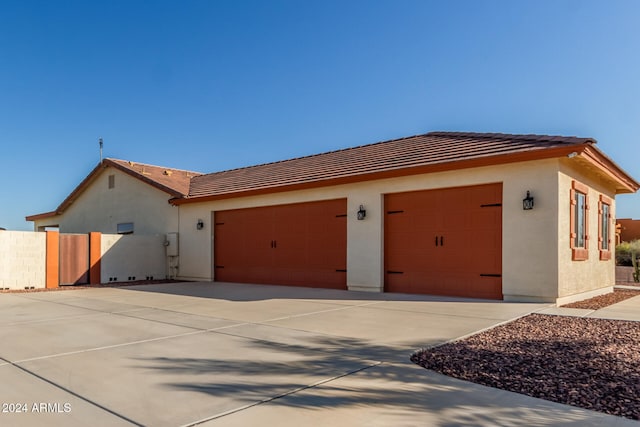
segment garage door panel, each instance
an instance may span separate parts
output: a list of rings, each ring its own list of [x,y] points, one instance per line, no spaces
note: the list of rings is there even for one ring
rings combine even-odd
[[[490,184],[478,186],[412,192],[386,195],[385,200],[385,275],[385,287],[387,291],[502,299],[501,286],[502,204],[502,184]],[[391,215],[389,211],[402,211],[402,214]]]
[[[216,266],[221,265],[225,268],[216,268],[216,280],[263,284],[273,284],[335,288],[346,289],[346,199],[284,205],[216,212],[216,227],[214,231],[214,253]]]

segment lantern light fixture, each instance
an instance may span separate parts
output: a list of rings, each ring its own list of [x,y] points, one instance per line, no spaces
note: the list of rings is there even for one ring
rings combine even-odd
[[[523,200],[523,210],[529,210],[533,209],[534,205],[534,199],[531,195],[529,189],[526,194],[526,196]]]
[[[357,212],[357,219],[360,220],[364,220],[366,216],[366,210],[365,210],[363,205],[361,205],[360,204],[359,209]]]

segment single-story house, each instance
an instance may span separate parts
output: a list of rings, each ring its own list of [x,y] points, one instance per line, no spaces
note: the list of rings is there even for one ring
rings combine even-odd
[[[596,141],[589,138],[475,133],[433,132],[425,134],[244,168],[189,177],[189,188],[171,196],[169,202],[178,208],[180,259],[178,278],[200,280],[324,287],[364,291],[418,293],[525,301],[569,302],[608,292],[615,283],[613,245],[616,194],[634,193],[640,185],[596,147]]]

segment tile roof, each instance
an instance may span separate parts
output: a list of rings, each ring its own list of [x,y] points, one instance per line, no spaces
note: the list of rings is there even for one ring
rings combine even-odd
[[[103,161],[103,165],[111,165],[151,185],[176,197],[189,195],[189,188],[191,179],[195,176],[202,175],[199,172],[189,171],[146,164],[117,159],[108,158]]]
[[[595,144],[595,139],[585,138],[538,135],[517,135],[494,133],[431,132],[426,134],[387,141],[271,163],[202,175],[193,178],[187,199],[216,198],[246,192],[308,185],[325,181],[337,181],[352,182],[366,177],[372,179],[371,175],[400,174],[422,173],[423,168],[449,164],[453,168],[471,166],[464,161],[493,158],[518,154],[536,156],[551,149],[570,150],[574,147]],[[547,157],[553,157],[551,151]],[[174,199],[177,204],[182,201]]]
[[[640,185],[595,146],[596,140],[589,138],[537,135],[521,135],[493,133],[442,132],[432,132],[419,135],[270,163],[207,174],[107,158],[92,171],[60,205],[55,211],[30,216],[25,219],[31,221],[61,214],[94,180],[106,167],[114,167],[170,195],[170,203],[177,204],[332,185],[375,179],[491,165],[503,163],[567,156],[572,153],[579,154],[577,163],[594,170],[613,182],[618,193],[628,193],[637,191]]]

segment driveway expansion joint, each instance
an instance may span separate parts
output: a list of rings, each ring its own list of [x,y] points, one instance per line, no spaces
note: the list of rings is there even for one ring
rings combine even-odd
[[[343,374],[324,379],[311,384],[294,389],[256,402],[239,407],[190,423],[182,425],[181,427],[192,427],[217,419],[243,411],[254,407],[260,405],[304,391],[310,389],[323,385],[342,378],[347,377],[372,368],[382,365],[384,362],[379,361],[355,370],[350,371]]]
[[[42,381],[91,405],[111,414],[133,425],[143,427],[144,425],[133,420],[88,398],[81,395],[68,388],[65,387],[30,370],[18,364],[18,362],[12,362],[0,356],[0,361],[2,361],[37,379],[37,380]]]

